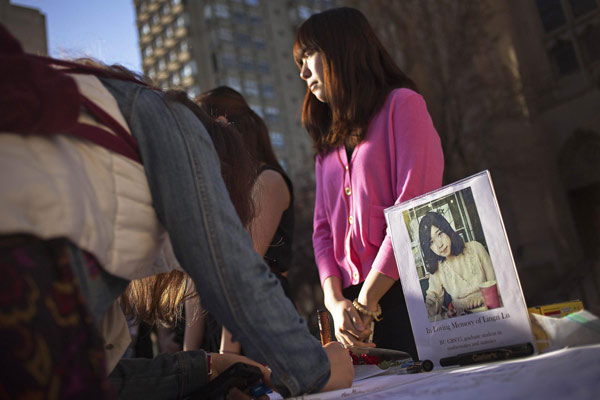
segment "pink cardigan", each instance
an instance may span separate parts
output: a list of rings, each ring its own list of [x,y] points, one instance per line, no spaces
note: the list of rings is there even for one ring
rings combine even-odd
[[[373,118],[364,141],[355,148],[350,165],[343,145],[322,156],[317,156],[315,169],[316,191],[313,242],[315,257],[319,272],[321,284],[330,276],[340,277],[343,288],[361,283],[372,268],[395,279],[399,278],[390,238],[387,233],[383,209],[441,187],[444,160],[440,140],[431,119],[422,96],[408,89],[395,89],[389,95],[381,111]]]

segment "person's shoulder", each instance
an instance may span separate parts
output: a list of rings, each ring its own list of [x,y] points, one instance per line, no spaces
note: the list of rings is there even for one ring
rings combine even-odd
[[[402,102],[406,101],[415,100],[422,101],[423,97],[417,92],[411,89],[407,88],[396,88],[391,90],[388,96],[388,101],[393,101],[397,102],[398,101]]]
[[[479,242],[475,241],[465,242],[465,250],[472,253],[479,253],[483,251],[485,251],[485,247]]]
[[[287,192],[289,197],[289,190],[288,186],[284,177],[280,172],[275,169],[268,168],[270,169],[263,169],[258,178],[258,183],[262,189],[271,194],[277,194],[281,195]]]
[[[388,96],[384,108],[395,113],[410,113],[419,112],[426,109],[426,105],[422,96],[418,93],[408,88],[397,88],[390,91]]]

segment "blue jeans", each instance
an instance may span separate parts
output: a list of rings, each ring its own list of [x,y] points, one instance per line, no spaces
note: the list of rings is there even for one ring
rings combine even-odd
[[[215,315],[219,322],[226,326],[250,358],[267,365],[272,369],[272,383],[284,397],[317,391],[329,380],[330,370],[328,359],[318,340],[310,334],[304,320],[299,316],[291,302],[284,294],[279,282],[253,248],[250,237],[238,219],[221,176],[218,156],[204,127],[189,109],[181,103],[165,99],[163,94],[130,82],[103,78],[103,83],[114,96],[138,143],[157,216],[169,233],[175,254],[182,267],[191,277],[206,309]]]

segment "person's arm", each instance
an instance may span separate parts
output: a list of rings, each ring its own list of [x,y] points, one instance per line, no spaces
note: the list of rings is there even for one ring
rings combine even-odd
[[[329,206],[324,198],[323,189],[324,170],[321,157],[317,155],[315,165],[315,179],[316,187],[313,226],[313,245],[315,257],[324,294],[324,300],[325,306],[331,314],[334,322],[334,330],[336,338],[345,345],[351,345],[358,342],[358,338],[365,330],[360,317],[350,301],[342,295],[342,280],[340,270],[335,259],[333,244],[333,234],[328,213]]]
[[[206,323],[204,316],[204,311],[201,305],[199,296],[196,295],[186,300],[184,304],[185,310],[185,325],[183,349],[184,351],[193,350],[198,350],[202,344]]]
[[[222,330],[220,346],[220,353],[225,354],[241,354],[241,347],[239,342],[233,341],[231,333],[223,326]]]
[[[474,245],[483,269],[485,276],[485,281],[495,281],[496,277],[491,258],[485,248],[481,243],[477,242],[471,242],[475,244]]]
[[[395,94],[391,101],[389,118],[392,122],[389,126],[388,139],[394,151],[395,164],[389,166],[394,169],[396,199],[394,204],[398,204],[414,197],[428,192],[441,186],[444,161],[439,137],[434,127],[422,97],[416,93],[404,90]],[[390,280],[397,280],[399,276],[391,242],[391,237],[386,234],[380,247],[371,269],[366,279],[370,281],[371,285],[363,285],[359,298],[366,302],[361,304],[370,310],[376,309],[378,304],[373,301],[380,299],[390,287]]]
[[[483,245],[476,241],[471,241],[466,244],[471,251],[475,253],[476,257],[479,261],[483,276],[483,281],[473,282],[475,291],[456,302],[464,308],[469,309],[481,306],[485,304],[485,301],[481,292],[478,288],[478,285],[486,281],[496,280],[496,277],[490,257]]]
[[[173,398],[185,398],[201,391],[203,387],[236,362],[241,362],[255,366],[261,369],[265,383],[271,387],[270,371],[264,366],[246,357],[234,355],[211,354],[210,371],[209,375],[207,353],[202,350],[181,352],[175,354],[163,353],[152,359],[140,358],[124,358],[120,360],[108,377],[119,398],[131,400],[139,399],[150,400],[159,400]]]
[[[436,315],[441,314],[443,302],[444,294],[444,288],[443,288],[439,278],[440,275],[437,272],[430,275],[428,281],[428,288],[426,292],[426,307],[429,317]]]
[[[254,245],[255,250],[261,257],[265,255],[279,225],[283,212],[290,206],[291,196],[289,190],[281,174],[273,170],[265,169],[259,176],[254,186],[252,196],[255,202],[256,210],[256,214],[250,225],[249,229]]]
[[[214,314],[220,323],[227,326],[240,343],[249,357],[269,366],[273,372],[271,379],[275,388],[285,397],[321,390],[337,367],[330,365],[326,354],[317,339],[311,335],[304,321],[298,314],[293,305],[285,296],[277,278],[271,274],[260,256],[254,252],[252,242],[237,216],[221,177],[218,157],[204,127],[191,111],[181,104],[163,100],[160,95],[147,89],[140,89],[135,98],[137,102],[131,111],[125,103],[123,114],[131,117],[130,126],[139,146],[157,217],[169,233],[175,254],[183,269],[191,276],[202,299],[203,307]]]
[[[261,256],[265,255],[272,241],[284,211],[288,208],[291,200],[289,190],[281,174],[273,170],[266,169],[259,176],[253,188],[252,196],[254,200],[256,208],[256,214],[250,224],[249,229],[254,246],[254,250]],[[239,342],[233,341],[231,333],[223,326],[221,338],[220,349],[220,353],[241,354],[241,347]]]
[[[351,386],[354,376],[354,369],[351,356],[349,355],[348,350],[337,342],[331,342],[323,346],[330,363],[332,372],[330,377],[322,392],[346,388]]]

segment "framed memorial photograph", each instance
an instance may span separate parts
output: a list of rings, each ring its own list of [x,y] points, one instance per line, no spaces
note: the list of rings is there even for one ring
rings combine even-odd
[[[489,172],[484,171],[466,179],[386,209],[385,214],[415,339],[419,358],[431,360],[436,366],[452,365],[452,361],[461,355],[510,346],[533,345],[534,341],[526,306]]]

